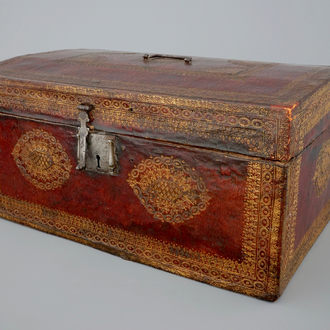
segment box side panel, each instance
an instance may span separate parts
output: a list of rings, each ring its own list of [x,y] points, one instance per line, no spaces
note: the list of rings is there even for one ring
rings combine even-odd
[[[330,130],[326,130],[296,158],[289,164],[289,181],[288,206],[286,218],[284,226],[282,267],[281,282],[281,292],[283,290],[309,250],[328,222],[330,217],[330,185],[329,181],[330,175]],[[306,139],[310,138],[307,134]]]
[[[110,176],[102,173],[76,170],[77,141],[75,128],[20,119],[12,116],[2,115],[0,119],[1,134],[0,141],[0,216],[19,223],[80,242],[123,257],[217,286],[269,300],[275,300],[278,295],[278,287],[281,222],[283,213],[285,173],[284,168],[270,163],[210,151],[118,135],[116,139],[120,171],[118,176]]]

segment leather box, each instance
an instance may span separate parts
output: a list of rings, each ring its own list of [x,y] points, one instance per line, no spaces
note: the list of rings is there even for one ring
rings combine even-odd
[[[198,58],[82,50],[67,50],[17,57],[0,63],[0,217],[62,237],[135,261],[216,286],[270,301],[277,300],[304,257],[325,226],[330,216],[330,132],[329,128],[330,98],[330,68]]]

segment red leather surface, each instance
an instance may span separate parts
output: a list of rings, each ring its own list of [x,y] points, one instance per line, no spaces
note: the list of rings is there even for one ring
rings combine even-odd
[[[299,184],[299,194],[298,207],[296,231],[295,248],[298,246],[301,240],[315,220],[326,203],[328,202],[330,193],[330,181],[328,181],[321,195],[317,195],[314,178],[318,160],[319,160],[321,149],[325,142],[330,139],[330,130],[326,130],[323,134],[318,137],[313,143],[304,150],[302,157]],[[326,124],[329,123],[325,120],[319,123],[306,137],[307,140],[317,131]],[[327,173],[323,173],[324,177]]]
[[[127,149],[119,152],[120,172],[118,176],[112,176],[84,170],[80,171],[76,170],[76,129],[62,126],[39,123],[8,117],[1,116],[0,161],[1,168],[0,175],[0,189],[3,194],[23,201],[27,201],[80,216],[86,217],[96,222],[102,222],[140,234],[178,244],[180,246],[226,257],[240,261],[243,224],[244,192],[246,177],[247,162],[231,158],[221,154],[198,149],[188,149],[173,145],[153,142],[143,139],[122,136],[118,136],[119,143]],[[141,161],[162,155],[185,161],[204,181],[211,199],[205,211],[181,223],[169,223],[155,219],[144,207],[127,182],[128,175]],[[71,161],[72,166],[69,179],[60,187],[53,190],[44,191],[37,188],[24,177],[17,166],[11,154],[14,147],[21,136],[32,129],[42,129],[55,137],[67,152]]]

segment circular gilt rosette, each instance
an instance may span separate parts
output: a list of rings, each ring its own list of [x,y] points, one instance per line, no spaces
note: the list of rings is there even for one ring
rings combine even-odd
[[[327,140],[322,146],[317,160],[316,169],[314,174],[313,181],[315,188],[316,194],[319,198],[325,189],[330,178],[330,140]]]
[[[60,143],[50,134],[40,129],[34,129],[21,136],[13,150],[12,155],[18,167],[25,178],[36,187],[43,190],[53,190],[63,185],[68,180],[72,166],[69,157]]]
[[[129,175],[127,181],[137,196],[148,212],[152,214],[155,219],[168,222],[181,223],[193,217],[206,209],[211,198],[204,182],[202,178],[196,173],[194,168],[192,168],[182,160],[169,157],[161,156],[148,159],[143,161],[137,166],[132,171]]]

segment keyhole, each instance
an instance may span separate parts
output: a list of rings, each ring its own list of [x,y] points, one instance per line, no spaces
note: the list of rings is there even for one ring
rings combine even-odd
[[[100,165],[100,156],[98,155],[96,155],[97,161],[97,168],[101,168]]]

